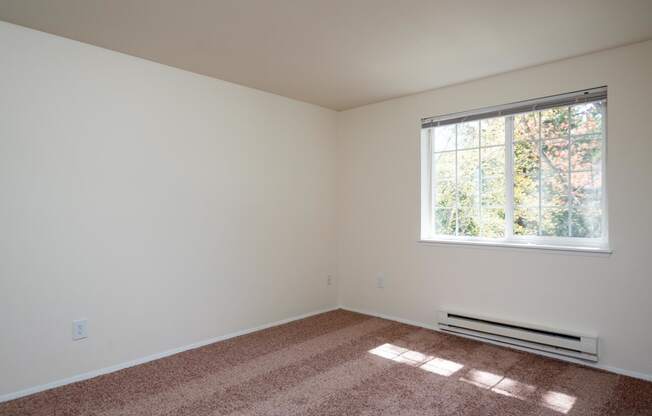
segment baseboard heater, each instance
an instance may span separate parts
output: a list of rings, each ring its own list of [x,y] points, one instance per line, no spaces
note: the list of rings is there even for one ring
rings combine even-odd
[[[440,311],[438,317],[438,325],[442,331],[482,340],[488,340],[496,342],[544,352],[596,362],[598,361],[598,338],[594,337],[532,325],[495,319],[474,315],[464,314],[445,311]]]

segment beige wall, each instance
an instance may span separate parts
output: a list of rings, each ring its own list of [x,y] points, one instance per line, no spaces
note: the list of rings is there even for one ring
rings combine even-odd
[[[0,395],[153,354],[250,327],[333,306],[336,302],[336,286],[326,286],[326,276],[335,270],[335,112],[299,102],[0,22],[0,351]],[[89,339],[76,342],[71,341],[71,322],[78,318],[89,318]]]
[[[652,315],[652,220],[652,194],[650,184],[652,171],[652,41],[487,78],[351,110],[338,114],[338,212],[340,297],[344,306],[435,325],[437,309],[447,308],[597,334],[600,338],[601,365],[627,370],[652,377],[652,334],[650,323]],[[432,246],[419,244],[419,145],[421,118],[578,90],[608,84],[608,159],[609,221],[614,253],[610,256],[590,256],[504,248],[472,248],[446,245]],[[376,289],[376,274],[386,273],[385,289]]]

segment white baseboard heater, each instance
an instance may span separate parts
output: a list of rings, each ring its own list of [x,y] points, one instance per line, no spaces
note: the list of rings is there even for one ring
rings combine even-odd
[[[488,340],[534,350],[596,362],[598,361],[598,338],[594,337],[527,324],[519,323],[473,315],[444,311],[440,311],[438,318],[439,328],[443,331],[481,340]]]

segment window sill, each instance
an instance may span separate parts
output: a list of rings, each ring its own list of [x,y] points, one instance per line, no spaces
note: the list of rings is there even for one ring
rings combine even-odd
[[[520,250],[536,250],[548,252],[556,252],[562,254],[569,254],[580,255],[584,254],[589,255],[608,256],[613,253],[612,249],[605,248],[587,247],[562,246],[538,244],[496,242],[440,239],[442,240],[418,240],[418,244],[429,245],[454,246],[464,246],[474,248],[506,248]]]

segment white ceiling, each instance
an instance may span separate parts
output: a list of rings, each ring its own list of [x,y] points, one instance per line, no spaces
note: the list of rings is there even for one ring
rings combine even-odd
[[[338,110],[346,109],[378,101],[546,62],[652,38],[652,0],[275,0],[0,0],[0,19],[91,44]]]

